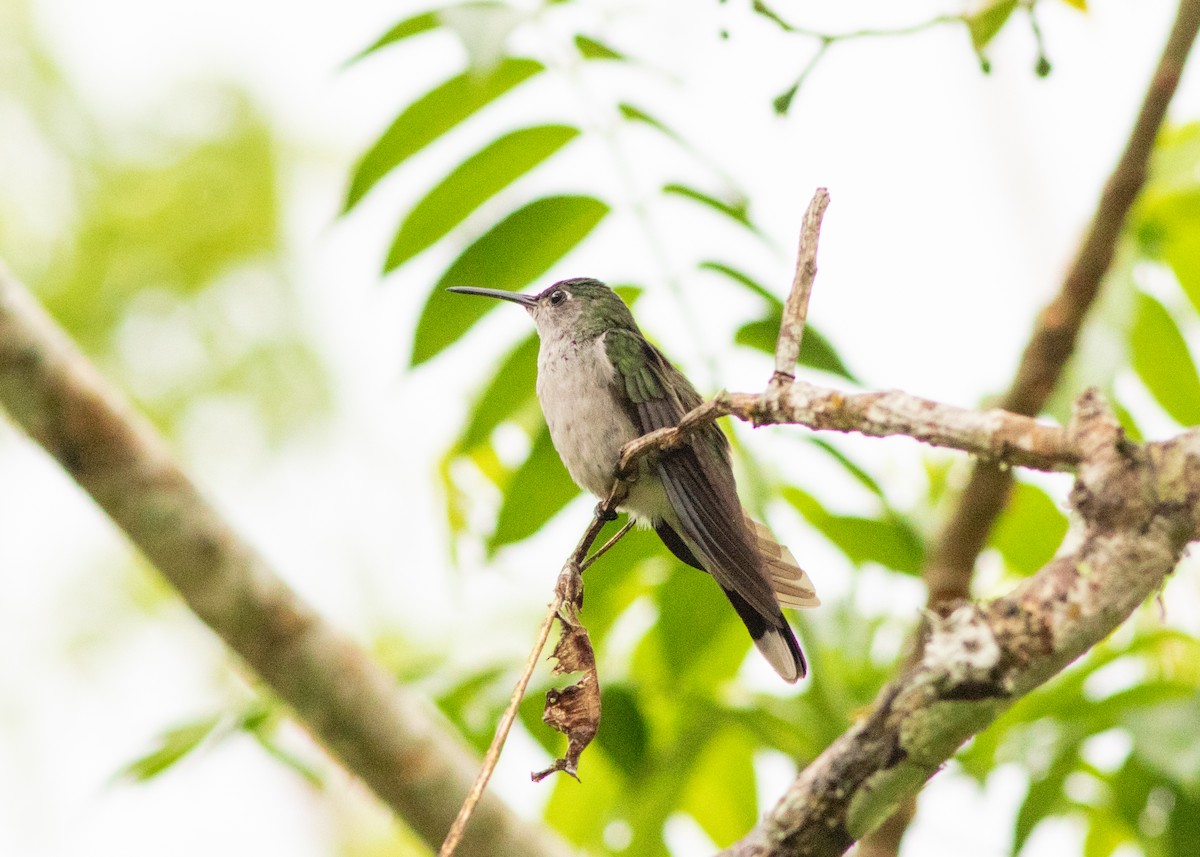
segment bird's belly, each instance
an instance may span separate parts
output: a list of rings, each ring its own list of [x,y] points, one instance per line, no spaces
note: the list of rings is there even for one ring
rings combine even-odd
[[[542,346],[539,355],[537,391],[554,446],[573,480],[581,487],[599,497],[608,496],[622,447],[639,434],[612,390],[613,370],[599,338],[578,344],[569,340]],[[636,483],[629,496],[631,501],[647,492]],[[627,501],[626,506],[636,510],[635,504]]]

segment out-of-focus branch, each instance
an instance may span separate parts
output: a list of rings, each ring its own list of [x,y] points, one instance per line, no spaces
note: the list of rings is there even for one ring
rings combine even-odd
[[[476,762],[462,742],[423,701],[406,693],[365,652],[314,613],[225,522],[175,462],[164,441],[99,374],[9,272],[0,265],[0,404],[95,500],[179,592],[187,603],[297,714],[301,723],[431,845],[441,841],[471,783]],[[519,820],[500,801],[485,796],[457,853],[479,857],[516,854],[559,857],[571,851],[547,832]]]
[[[944,618],[934,618],[920,657],[880,693],[870,713],[806,767],[778,803],[748,836],[723,853],[729,857],[780,857],[838,855],[889,818],[970,737],[989,725],[1000,713],[1105,637],[1156,590],[1175,566],[1187,542],[1200,533],[1200,430],[1193,430],[1170,441],[1140,446],[1128,443],[1097,392],[1092,391],[1080,398],[1070,432],[1081,459],[1071,503],[1084,525],[1078,549],[1056,559],[1006,597],[979,604],[962,604]]]
[[[1144,183],[1154,143],[1176,89],[1200,25],[1200,0],[1183,0],[1125,148],[1105,186],[1089,228],[1057,296],[1041,313],[1011,386],[1000,402],[1000,407],[1015,414],[1035,415],[1045,406],[1073,352],[1083,320],[1095,300],[1113,258],[1127,216]],[[1010,494],[1012,475],[990,463],[977,463],[954,511],[935,543],[925,570],[930,609],[938,610],[968,596],[973,566]]]

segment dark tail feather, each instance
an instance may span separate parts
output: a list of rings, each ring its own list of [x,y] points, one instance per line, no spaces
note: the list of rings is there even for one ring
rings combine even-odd
[[[735,591],[725,589],[725,594],[749,631],[755,645],[780,676],[788,682],[794,682],[807,674],[806,660],[791,628],[778,610],[774,618],[762,615]]]

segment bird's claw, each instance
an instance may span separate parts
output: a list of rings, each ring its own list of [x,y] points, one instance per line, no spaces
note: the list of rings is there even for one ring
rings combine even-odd
[[[596,506],[594,514],[597,518],[606,522],[615,521],[618,517],[618,513],[614,510],[606,507],[606,501],[601,501]]]

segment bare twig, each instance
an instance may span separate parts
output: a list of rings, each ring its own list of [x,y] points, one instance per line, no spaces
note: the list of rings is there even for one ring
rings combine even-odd
[[[817,188],[804,217],[800,235],[794,278],[784,309],[775,354],[775,370],[770,384],[775,386],[793,379],[803,333],[812,286],[817,272],[816,260],[820,230],[824,213],[829,203],[829,194],[825,188]]]
[[[480,768],[439,851],[439,857],[451,857],[456,850],[499,760],[501,753],[550,632],[554,619],[558,618],[565,623],[573,623],[575,610],[582,593],[579,577],[587,567],[629,531],[633,521],[628,523],[591,557],[585,561],[588,551],[625,496],[628,486],[622,479],[616,479],[608,497],[596,506],[591,522],[562,568],[554,597],[548,606],[533,647],[511,695]]]
[[[108,385],[22,286],[0,265],[0,404],[98,503],[177,590],[189,606],[297,713],[300,722],[349,770],[354,772],[428,843],[440,842],[461,795],[468,791],[475,762],[458,737],[447,730],[422,699],[397,687],[394,679],[353,642],[322,619],[275,574],[263,558],[227,525],[213,506],[179,468],[163,438]],[[480,802],[474,829],[459,850],[464,857],[522,854],[558,857],[570,850],[552,834],[517,818],[496,798]]]

